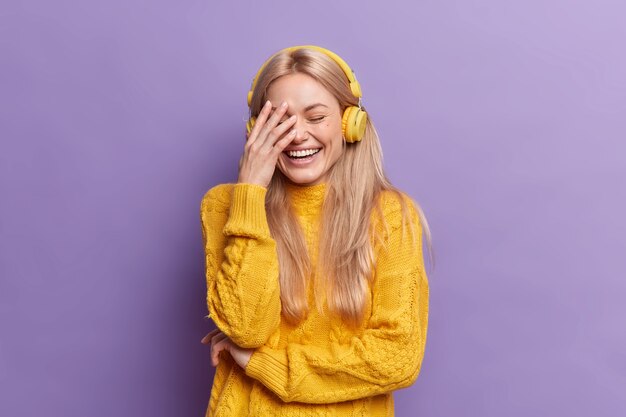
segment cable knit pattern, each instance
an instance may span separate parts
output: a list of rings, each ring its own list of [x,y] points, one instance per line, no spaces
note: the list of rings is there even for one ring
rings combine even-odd
[[[422,253],[421,226],[415,206],[409,204],[412,221],[416,228],[416,244],[411,246],[410,237],[402,230],[400,203],[392,192],[382,192],[381,199],[384,219],[388,226],[383,245],[375,244],[376,260],[375,274],[366,305],[366,319],[358,329],[351,329],[330,314],[319,315],[314,306],[313,285],[309,284],[308,293],[311,309],[308,317],[299,325],[292,325],[281,318],[276,245],[269,232],[265,209],[266,188],[252,184],[221,184],[210,189],[202,199],[200,212],[206,259],[207,302],[209,312],[217,326],[239,346],[256,348],[245,370],[241,369],[226,352],[220,355],[206,416],[394,416],[392,391],[412,385],[420,372],[427,337],[429,289]],[[306,238],[313,265],[317,257],[318,231],[326,184],[303,187],[290,185],[287,189]],[[383,231],[381,220],[373,212],[372,221],[377,229]]]

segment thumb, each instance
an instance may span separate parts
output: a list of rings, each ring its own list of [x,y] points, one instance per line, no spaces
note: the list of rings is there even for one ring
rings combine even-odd
[[[205,344],[209,344],[210,342],[212,337],[219,332],[219,329],[216,328],[210,332],[201,339],[201,343]]]

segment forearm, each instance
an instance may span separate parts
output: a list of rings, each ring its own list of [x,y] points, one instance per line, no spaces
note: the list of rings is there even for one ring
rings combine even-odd
[[[262,383],[286,402],[295,401],[311,403],[328,403],[346,401],[381,394],[409,386],[416,380],[420,371],[426,342],[426,328],[420,326],[414,333],[392,341],[383,333],[376,335],[372,331],[361,337],[355,337],[349,346],[335,345],[331,349],[290,343],[286,348],[274,349],[264,346],[255,350],[246,368],[246,373]]]
[[[265,345],[255,350],[246,368],[246,373],[262,383],[286,402],[293,401],[312,403],[326,403],[344,401],[371,396],[410,386],[418,378],[425,351],[428,317],[428,285],[424,273],[416,271],[408,284],[397,290],[406,296],[406,301],[393,312],[380,310],[370,318],[370,327],[352,337],[347,344],[334,343],[324,347],[290,343],[284,347],[274,348]]]
[[[410,214],[416,233],[414,237],[404,232],[399,210],[388,210],[389,230],[385,245],[377,248],[377,262],[371,290],[372,298],[372,311],[363,329],[356,330],[342,342],[330,341],[324,346],[289,342],[286,346],[261,346],[253,354],[246,368],[246,373],[259,381],[285,401],[296,401],[314,403],[339,402],[381,394],[411,385],[419,374],[425,350],[428,323],[429,287],[421,251],[421,229],[415,209]]]
[[[208,193],[202,204],[202,221],[205,238],[207,296],[207,305],[211,316],[218,327],[240,347],[255,347],[263,345],[278,326],[280,319],[280,292],[278,280],[279,272],[275,241],[271,237],[267,223],[264,204],[265,188],[249,184],[237,184],[230,189],[230,193],[225,193],[223,189]]]

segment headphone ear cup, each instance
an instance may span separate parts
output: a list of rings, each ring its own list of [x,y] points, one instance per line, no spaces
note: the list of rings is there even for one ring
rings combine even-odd
[[[342,119],[342,132],[347,142],[351,143],[360,141],[363,137],[365,133],[367,118],[367,113],[360,108],[355,106],[350,106],[345,109]]]
[[[248,134],[250,134],[253,127],[255,123],[256,119],[255,117],[250,117],[246,123],[246,126]]]

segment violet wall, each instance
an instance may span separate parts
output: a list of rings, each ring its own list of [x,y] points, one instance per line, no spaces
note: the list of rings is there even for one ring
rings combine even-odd
[[[235,181],[244,138],[245,99],[251,79],[264,59],[282,47],[313,43],[335,51],[351,65],[363,87],[364,102],[381,136],[389,178],[421,204],[432,227],[437,268],[430,270],[431,302],[428,342],[422,372],[414,385],[395,394],[397,416],[618,416],[626,409],[626,261],[626,77],[626,3],[611,0],[439,1],[336,2],[239,2],[110,0],[106,2],[64,1],[8,1],[0,12],[0,416],[204,416],[213,376],[207,347],[198,342],[212,325],[202,318],[206,312],[199,210],[200,197],[214,184]]]

